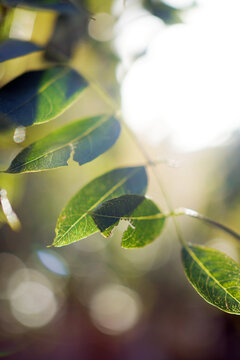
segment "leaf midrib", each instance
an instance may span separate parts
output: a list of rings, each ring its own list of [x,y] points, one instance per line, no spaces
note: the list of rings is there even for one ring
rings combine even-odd
[[[106,121],[108,120],[109,116],[107,116],[97,122],[97,123],[92,127],[82,134],[71,141],[60,146],[34,159],[12,168],[12,170],[15,170],[23,166],[26,166],[33,162],[37,161],[42,158],[60,150],[67,146],[71,145],[74,141],[75,142],[88,135],[100,126]],[[74,151],[73,149],[71,152]]]
[[[202,270],[205,271],[208,276],[219,285],[219,287],[223,289],[225,293],[226,293],[235,301],[240,305],[240,301],[236,298],[230,293],[227,290],[227,289],[222,286],[219,282],[208,270],[201,262],[194,253],[191,249],[190,247],[185,248],[191,255],[197,263]]]
[[[125,177],[111,188],[108,192],[104,195],[94,204],[90,207],[89,211],[90,211],[96,207],[98,205],[104,200],[113,192],[125,182],[138,171],[140,170],[138,169],[134,170],[133,169],[132,173]],[[77,225],[77,223],[83,219],[84,217],[88,215],[88,212],[85,212],[79,219],[75,221],[75,223],[71,225],[69,229],[59,238],[55,244],[55,245],[59,243],[63,237],[65,237],[73,227]]]

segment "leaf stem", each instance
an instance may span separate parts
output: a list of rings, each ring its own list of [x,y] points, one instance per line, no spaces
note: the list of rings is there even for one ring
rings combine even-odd
[[[210,224],[211,225],[220,229],[237,239],[240,240],[240,234],[239,234],[235,231],[224,225],[201,214],[194,210],[186,208],[180,208],[176,210],[175,210],[173,214],[171,215],[175,216],[179,216],[184,215],[198,219]]]
[[[151,166],[152,172],[156,180],[166,202],[168,209],[171,213],[174,213],[173,207],[170,199],[161,180],[158,175],[156,170],[155,163],[151,158],[142,144],[139,139],[126,123],[123,118],[121,111],[117,103],[103,90],[101,86],[84,74],[83,74],[86,79],[92,87],[111,108],[115,112],[115,116],[119,119],[122,124],[130,137],[137,147],[147,162],[147,164]],[[188,246],[181,233],[181,230],[177,221],[173,216],[173,222],[177,235],[178,239],[183,246],[188,249]]]

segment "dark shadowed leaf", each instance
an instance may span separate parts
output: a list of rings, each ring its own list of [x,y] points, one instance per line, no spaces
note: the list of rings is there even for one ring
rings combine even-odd
[[[89,14],[86,12],[78,12],[74,14],[62,14],[58,16],[53,33],[46,47],[45,57],[48,61],[63,62],[68,61],[71,57],[76,46],[80,41],[84,41],[88,33]]]
[[[63,112],[73,103],[87,86],[87,82],[82,76],[72,69],[67,67],[55,67],[47,70],[28,72],[15,79],[0,89],[0,118],[10,121],[13,123],[25,126],[47,122]]]
[[[3,62],[11,59],[29,54],[34,52],[41,51],[42,47],[30,42],[12,39],[8,39],[3,42],[0,43],[0,62]]]
[[[113,225],[117,225],[120,219],[124,218],[129,217],[145,198],[139,195],[124,195],[104,202],[97,207],[91,214],[94,221],[98,227],[100,231],[104,233],[108,229]]]
[[[56,236],[52,245],[59,247],[73,243],[99,231],[98,227],[93,220],[90,214],[97,206],[105,201],[126,194],[144,194],[147,186],[147,175],[144,167],[131,167],[127,168],[119,168],[105,174],[95,179],[82,188],[69,202],[60,214],[56,227]]]
[[[96,209],[92,213],[92,218],[104,236],[108,237],[111,233],[113,227],[117,225],[120,219],[128,220],[131,224],[123,234],[122,247],[127,248],[134,248],[143,247],[149,244],[157,238],[162,231],[166,217],[161,213],[159,209],[151,200],[139,195],[123,195],[123,196],[109,200],[103,203]]]
[[[192,245],[182,249],[182,260],[187,278],[199,294],[209,303],[228,313],[236,314],[240,314],[240,265],[226,255],[219,251],[213,249],[200,246],[194,246]]]
[[[27,7],[32,7],[38,9],[43,9],[56,11],[62,13],[73,13],[79,9],[70,1],[68,0],[2,0],[1,3],[7,6],[12,7],[20,6]]]
[[[36,172],[37,171],[46,170],[68,165],[68,161],[73,153],[73,160],[77,162],[81,165],[91,161],[109,149],[116,141],[120,133],[120,124],[114,117],[110,117],[107,115],[102,115],[79,120],[61,128],[51,133],[42,139],[32,144],[20,152],[15,158],[6,172],[11,173]]]
[[[159,17],[162,20],[167,24],[173,24],[180,23],[182,22],[180,14],[181,14],[180,10],[167,4],[164,3],[164,1],[144,0],[143,3],[144,7],[155,16]],[[186,10],[194,5],[189,5],[191,6],[186,6]]]

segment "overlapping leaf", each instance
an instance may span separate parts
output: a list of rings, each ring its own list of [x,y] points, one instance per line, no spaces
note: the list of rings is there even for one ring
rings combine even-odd
[[[157,238],[162,231],[166,218],[160,211],[156,204],[151,200],[139,195],[125,195],[109,200],[103,203],[96,209],[92,213],[92,217],[95,223],[103,234],[104,236],[109,236],[114,226],[116,226],[120,219],[129,219],[131,224],[123,234],[122,247],[127,248],[134,248],[143,247],[149,244]]]
[[[122,247],[127,248],[136,248],[143,247],[149,244],[155,240],[161,233],[166,219],[161,212],[155,203],[149,199],[145,199],[136,209],[132,214],[132,218],[130,220],[132,226],[129,226],[128,229],[124,232],[122,242]]]
[[[187,248],[182,248],[182,260],[187,278],[199,294],[209,303],[228,313],[236,314],[240,314],[240,265],[226,255],[219,251],[209,248],[196,245],[196,246],[191,245]]]
[[[35,52],[41,51],[42,49],[43,48],[34,43],[30,42],[13,39],[9,39],[0,43],[0,63],[11,59],[29,54]]]
[[[107,200],[118,197],[125,194],[144,194],[147,186],[147,175],[144,167],[129,167],[127,168],[119,168],[105,174],[93,180],[80,190],[69,202],[60,214],[56,227],[56,236],[53,245],[59,247],[73,243],[99,231],[99,229],[92,218],[91,213],[95,209],[102,203]]]
[[[84,119],[78,120],[51,133],[42,139],[32,144],[21,151],[15,158],[6,172],[11,173],[36,172],[37,171],[46,170],[68,165],[68,161],[73,151],[73,160],[77,162],[81,165],[91,161],[109,149],[116,141],[120,133],[120,124],[114,117],[110,117],[105,115],[101,115]]]
[[[70,1],[66,0],[3,0],[0,2],[7,6],[12,7],[21,6],[26,7],[30,7],[38,9],[43,9],[56,11],[60,13],[73,13],[79,9]]]
[[[26,126],[43,123],[51,120],[61,113],[74,102],[81,93],[87,86],[87,82],[82,76],[72,69],[67,67],[55,67],[47,70],[28,72],[15,79],[0,89],[0,120],[2,119],[7,120],[13,123]]]

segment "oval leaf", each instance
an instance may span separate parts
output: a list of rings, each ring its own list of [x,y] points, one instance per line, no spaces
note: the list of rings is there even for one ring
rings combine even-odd
[[[81,165],[91,161],[109,149],[116,141],[120,133],[120,123],[113,117],[102,115],[76,121],[55,131],[24,149],[17,155],[6,172],[9,173],[14,173],[33,172],[51,169],[63,166],[67,166],[72,153],[73,153],[73,160],[77,162]]]
[[[200,295],[209,303],[228,313],[236,314],[240,314],[240,265],[223,253],[213,249],[200,246],[194,246],[192,245],[187,248],[182,248],[182,257],[185,273],[189,281]]]
[[[35,52],[40,51],[43,49],[41,47],[31,42],[24,41],[13,39],[9,39],[5,41],[0,43],[0,63],[8,60],[29,54]]]
[[[147,175],[144,167],[130,167],[128,168],[119,168],[105,174],[93,180],[80,190],[69,202],[60,214],[56,227],[56,236],[52,246],[59,247],[73,243],[99,231],[97,226],[89,213],[95,209],[98,205],[107,200],[126,194],[144,194],[147,186]]]
[[[69,1],[67,0],[3,0],[2,3],[7,6],[12,7],[20,6],[27,7],[32,7],[38,9],[43,9],[56,11],[60,13],[73,13],[78,10],[76,6]]]
[[[51,120],[63,112],[75,101],[82,91],[86,88],[87,84],[86,80],[73,69],[66,67],[55,67],[47,70],[28,72],[15,79],[0,89],[0,118],[8,120],[16,124],[26,126],[43,123]]]
[[[91,213],[93,220],[104,236],[108,237],[111,233],[112,229],[117,225],[120,219],[129,220],[131,224],[123,234],[122,247],[127,248],[137,248],[146,246],[156,239],[160,234],[164,225],[166,217],[161,213],[159,209],[151,200],[139,195],[125,195],[109,200],[103,203]]]

